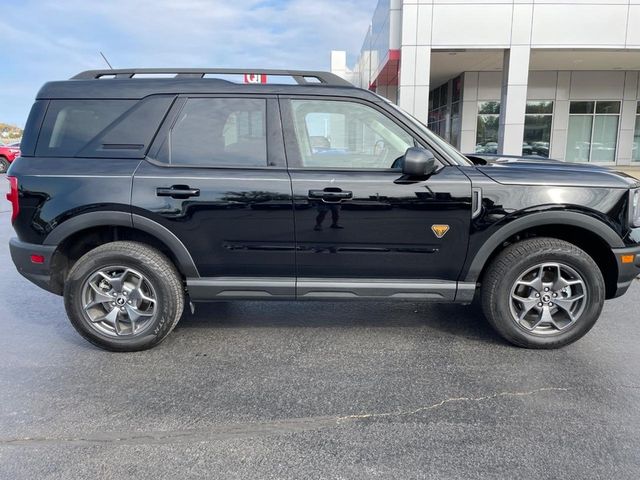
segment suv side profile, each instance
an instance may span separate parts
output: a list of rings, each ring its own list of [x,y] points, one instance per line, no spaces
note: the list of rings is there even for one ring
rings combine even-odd
[[[489,163],[465,157],[416,120],[373,92],[356,88],[334,75],[321,72],[209,69],[91,70],[42,87],[28,117],[19,157],[8,170],[13,226],[18,236],[10,241],[11,256],[19,272],[38,286],[62,296],[72,324],[82,336],[99,347],[116,351],[142,350],[160,343],[178,323],[186,303],[240,299],[261,300],[384,300],[470,303],[479,298],[485,315],[499,334],[518,347],[554,348],[573,342],[588,332],[599,317],[604,301],[624,294],[640,271],[640,182],[602,167],[523,159]],[[293,77],[295,83],[239,84],[209,75],[260,73],[275,78]],[[147,78],[158,73],[175,75],[169,78]]]

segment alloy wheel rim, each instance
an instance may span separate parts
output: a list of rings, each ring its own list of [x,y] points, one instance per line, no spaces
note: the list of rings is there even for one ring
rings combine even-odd
[[[83,312],[91,327],[103,334],[112,337],[130,337],[139,334],[147,329],[152,324],[157,312],[157,298],[154,287],[148,278],[138,271],[124,266],[112,266],[102,268],[89,275],[82,287],[81,299]]]
[[[540,335],[549,335],[558,334],[565,331],[576,323],[581,316],[587,304],[587,289],[583,278],[575,269],[565,264],[556,262],[539,263],[527,269],[523,274],[518,277],[511,288],[509,305],[513,321],[528,332]]]

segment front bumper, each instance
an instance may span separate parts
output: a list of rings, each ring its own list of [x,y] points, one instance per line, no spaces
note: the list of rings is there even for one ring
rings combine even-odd
[[[12,259],[15,266],[19,273],[33,283],[42,288],[53,293],[60,294],[62,293],[53,285],[51,279],[51,264],[56,246],[32,244],[23,242],[16,238],[11,238],[9,246]],[[32,255],[41,255],[44,259],[43,263],[35,263],[31,260]]]
[[[635,247],[620,248],[612,249],[618,265],[618,276],[616,292],[612,298],[618,297],[622,295],[627,291],[634,279],[640,275],[640,246],[633,246]],[[633,261],[628,263],[621,260],[626,256],[633,256]]]

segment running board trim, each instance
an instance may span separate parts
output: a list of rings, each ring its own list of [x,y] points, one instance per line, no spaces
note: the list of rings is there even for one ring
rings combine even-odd
[[[187,286],[189,295],[192,301],[199,301],[233,299],[295,299],[295,277],[200,277],[200,278],[187,278]]]
[[[296,278],[291,277],[205,277],[187,279],[187,287],[191,301],[202,301],[231,299],[290,300],[406,300],[417,301],[470,303],[475,293],[476,284],[472,283],[438,280],[408,279],[355,279],[333,278]]]

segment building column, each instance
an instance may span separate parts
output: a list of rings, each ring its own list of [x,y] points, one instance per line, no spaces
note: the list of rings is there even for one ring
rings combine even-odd
[[[463,77],[461,121],[460,151],[467,153],[471,153],[475,152],[477,128],[478,98],[478,92],[479,72],[464,72]]]
[[[554,102],[551,139],[550,158],[558,160],[565,160],[569,121],[570,101],[571,72],[565,71],[559,71],[557,74],[556,93]]]
[[[525,109],[526,105],[529,68],[530,47],[518,45],[506,50],[504,54],[500,112],[500,123],[498,139],[498,153],[508,155],[521,155],[524,132]]]
[[[635,126],[638,100],[637,96],[639,79],[637,71],[629,71],[625,73],[625,82],[621,114],[620,119],[618,147],[616,158],[617,165],[631,165],[633,141],[635,130]]]
[[[428,108],[430,81],[431,39],[431,21],[433,4],[420,4],[415,0],[403,2],[402,17],[402,28],[398,99],[399,106],[426,124],[428,120]]]

